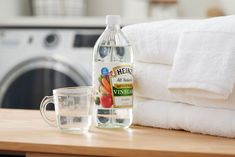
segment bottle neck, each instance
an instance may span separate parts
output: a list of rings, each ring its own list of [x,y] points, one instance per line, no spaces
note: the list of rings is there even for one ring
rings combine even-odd
[[[107,24],[106,29],[119,30],[120,30],[120,25],[118,24],[114,24],[116,25],[108,25]]]

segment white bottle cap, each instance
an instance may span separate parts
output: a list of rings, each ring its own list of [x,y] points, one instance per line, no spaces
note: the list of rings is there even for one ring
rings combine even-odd
[[[121,19],[120,15],[107,15],[106,18],[106,25],[113,25],[120,24],[121,23]]]

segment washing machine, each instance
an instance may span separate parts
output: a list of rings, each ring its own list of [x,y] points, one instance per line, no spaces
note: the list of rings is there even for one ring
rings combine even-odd
[[[53,26],[41,24],[39,25],[27,23],[28,24],[22,24],[18,21],[17,23],[11,22],[10,25],[0,25],[0,108],[7,108],[30,109],[39,109],[40,102],[45,95],[52,95],[52,89],[63,87],[91,85],[92,67],[92,50],[95,43],[98,38],[103,31],[104,27],[97,27],[82,24],[82,26],[76,25],[70,26],[69,24],[65,26],[62,20],[61,25],[59,23]]]

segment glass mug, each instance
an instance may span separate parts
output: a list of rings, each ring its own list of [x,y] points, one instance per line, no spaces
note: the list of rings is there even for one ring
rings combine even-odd
[[[40,111],[43,118],[49,125],[54,126],[58,128],[62,131],[72,132],[76,133],[80,133],[87,132],[89,129],[91,125],[92,121],[92,113],[93,109],[92,104],[92,87],[90,86],[86,86],[82,87],[71,87],[55,89],[53,91],[53,96],[45,96],[42,101],[40,105]],[[49,118],[46,107],[49,103],[53,103],[55,107],[55,109],[56,117],[52,118]]]

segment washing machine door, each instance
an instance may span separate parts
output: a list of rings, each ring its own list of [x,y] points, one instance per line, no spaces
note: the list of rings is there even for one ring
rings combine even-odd
[[[39,109],[40,103],[43,97],[47,95],[52,95],[52,90],[56,88],[88,85],[90,84],[90,80],[89,76],[84,76],[84,71],[81,77],[81,73],[76,69],[63,62],[57,60],[53,58],[41,57],[42,58],[37,58],[26,61],[20,64],[14,68],[8,73],[0,84],[0,103],[2,108],[6,108],[29,109]]]

